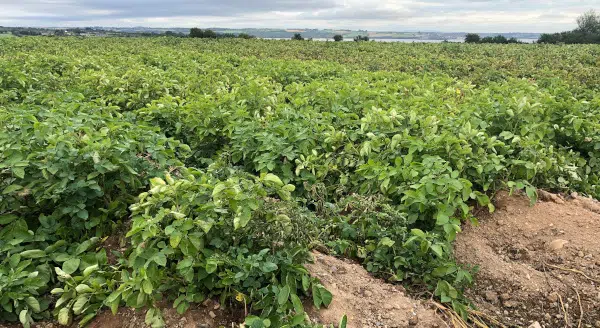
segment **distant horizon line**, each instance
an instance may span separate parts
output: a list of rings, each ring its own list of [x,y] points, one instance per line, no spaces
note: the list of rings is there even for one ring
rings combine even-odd
[[[209,27],[202,27],[198,26],[192,27],[160,27],[136,26],[103,26],[99,25],[87,26],[25,26],[12,26],[0,25],[0,26],[10,28],[29,28],[52,29],[63,29],[86,28],[102,28],[133,29],[137,28],[162,30],[175,29],[189,29],[193,28],[210,29],[237,30],[279,30],[283,31],[292,30],[310,30],[333,31],[346,31],[357,32],[359,31],[385,33],[433,33],[456,34],[467,34],[471,33],[480,34],[537,34],[552,33],[550,32],[524,32],[520,31],[504,32],[478,32],[456,31],[448,32],[432,30],[374,30],[360,29],[330,28],[306,28],[292,27],[284,28],[262,27],[241,27],[237,28],[229,27],[219,27],[215,26]]]

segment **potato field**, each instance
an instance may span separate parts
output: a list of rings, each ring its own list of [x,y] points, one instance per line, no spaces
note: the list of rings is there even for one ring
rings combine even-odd
[[[500,190],[524,194],[535,204],[539,189],[600,198],[600,46],[425,44],[243,40],[204,40],[181,38],[0,38],[0,324],[17,324],[29,327],[41,322],[84,326],[100,313],[125,308],[143,309],[148,326],[164,327],[163,308],[168,305],[183,314],[192,305],[211,299],[239,314],[238,321],[248,327],[321,327],[309,318],[306,307],[326,308],[336,297],[305,269],[313,250],[358,261],[371,275],[402,286],[416,295],[437,300],[468,321],[472,304],[462,291],[473,283],[477,263],[461,266],[454,260],[453,243],[463,224],[477,221],[477,213],[495,211],[493,196]],[[355,327],[342,316],[339,327]]]

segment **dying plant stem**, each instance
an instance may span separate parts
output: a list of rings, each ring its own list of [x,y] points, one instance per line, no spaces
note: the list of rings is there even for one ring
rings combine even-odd
[[[489,322],[496,327],[503,328],[507,328],[507,327],[489,315],[479,311],[468,309],[468,320],[474,325],[471,325],[463,319],[460,315],[450,308],[446,307],[443,305],[434,301],[431,301],[432,304],[437,307],[437,309],[451,319],[452,326],[455,328],[469,328],[474,326],[481,328],[490,328],[485,322]]]
[[[581,301],[581,298],[579,292],[578,293],[577,289],[573,288],[575,291],[577,295],[578,305],[579,305],[580,315],[578,323],[578,328],[581,328],[583,317],[583,309]]]
[[[561,308],[564,314],[565,327],[567,328],[569,325],[568,317],[568,313],[563,302],[561,295],[559,293],[558,297],[561,305]]]
[[[600,283],[600,280],[594,279],[590,277],[583,272],[579,270],[569,268],[565,268],[553,265],[546,263],[543,264],[546,265],[552,268],[575,273],[579,274],[583,276],[587,279],[594,282],[599,283]]]

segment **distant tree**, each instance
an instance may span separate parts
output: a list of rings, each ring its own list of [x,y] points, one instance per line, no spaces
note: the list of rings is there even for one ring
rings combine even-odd
[[[255,36],[244,33],[240,33],[239,35],[238,33],[238,38],[247,39],[251,39],[256,38]]]
[[[600,44],[600,14],[597,14],[594,10],[590,10],[577,18],[578,29],[559,33],[549,34],[542,34],[538,40],[537,43],[557,44],[561,43],[568,44]]]
[[[369,37],[365,35],[366,36],[360,35],[359,35],[354,38],[355,43],[356,42],[367,41],[369,41]]]
[[[481,39],[480,43],[486,43],[503,44],[507,44],[509,43],[509,39],[502,35],[498,35],[491,37],[492,36],[485,37]],[[518,40],[514,39],[515,43],[518,43]]]
[[[333,37],[334,41],[338,42],[343,41],[343,36],[339,34],[337,35],[336,35]]]
[[[555,44],[558,42],[559,38],[557,37],[558,33],[555,34],[551,34],[545,33],[541,35],[538,40],[537,43]]]
[[[470,33],[465,36],[465,43],[479,43],[481,40],[480,34]]]
[[[295,40],[304,40],[304,39],[300,33],[295,33],[293,37],[290,39]]]
[[[209,29],[205,29],[207,30],[204,30],[204,38],[217,38],[217,33]]]
[[[219,36],[215,32],[209,29],[204,30],[197,28],[192,28],[191,30],[190,28],[190,32],[189,36],[193,38],[216,38]]]
[[[600,14],[598,14],[593,10],[589,10],[577,18],[578,30],[584,33],[594,34],[595,33],[600,33]]]
[[[196,38],[202,38],[204,34],[204,33],[201,29],[197,28],[191,28],[190,30],[189,37]]]
[[[506,44],[508,43],[508,39],[504,36],[502,35],[498,35],[494,37],[493,38],[493,43],[502,44]]]

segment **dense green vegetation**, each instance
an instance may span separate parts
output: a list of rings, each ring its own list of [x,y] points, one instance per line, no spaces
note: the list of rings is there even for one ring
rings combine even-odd
[[[577,22],[578,26],[575,30],[551,34],[542,34],[538,41],[539,43],[556,44],[562,43],[563,44],[600,44],[600,15],[593,10],[591,10],[578,17]]]
[[[240,33],[236,34],[232,33],[217,33],[212,30],[208,29],[203,30],[198,28],[191,28],[188,36],[192,38],[207,38],[211,39],[222,38],[233,38],[252,39],[256,37],[245,33]],[[173,36],[178,36],[182,37],[185,35],[178,35],[172,32],[168,31],[164,35]]]
[[[158,302],[165,299],[181,312],[208,297],[219,297],[223,305],[238,304],[250,327],[309,327],[301,300],[309,296],[316,307],[327,306],[333,296],[303,268],[313,247],[360,260],[371,273],[419,291],[426,289],[464,315],[468,302],[460,291],[471,282],[471,268],[459,267],[452,258],[452,243],[464,220],[472,220],[475,206],[495,210],[489,198],[499,189],[523,190],[535,202],[537,186],[557,191],[577,191],[600,199],[600,96],[600,46],[426,44],[334,43],[224,39],[86,39],[8,38],[0,39],[0,319],[29,323],[53,317],[63,324],[76,320],[87,323],[104,307],[115,310],[120,306],[150,309],[145,319],[156,328],[163,325]],[[103,244],[107,235],[124,235],[126,254],[113,254]]]
[[[470,33],[465,36],[465,43],[481,43],[504,44],[515,44],[522,43],[517,39],[513,37],[511,38],[506,38],[505,36],[501,35],[493,36],[489,36],[482,38],[477,34]]]

